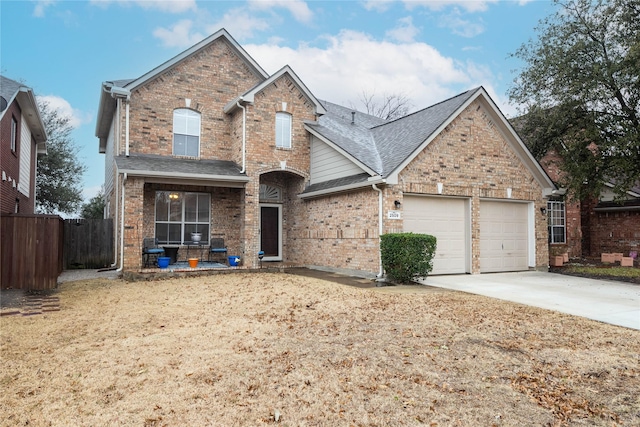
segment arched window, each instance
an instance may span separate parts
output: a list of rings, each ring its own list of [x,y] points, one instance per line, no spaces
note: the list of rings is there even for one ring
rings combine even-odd
[[[292,134],[291,129],[292,117],[289,113],[277,112],[276,115],[276,147],[285,148],[291,148],[291,136]]]
[[[200,124],[201,120],[199,113],[188,109],[175,109],[173,117],[173,154],[181,156],[199,157]]]
[[[259,200],[262,202],[282,202],[282,196],[280,188],[270,185],[260,184],[259,191]]]

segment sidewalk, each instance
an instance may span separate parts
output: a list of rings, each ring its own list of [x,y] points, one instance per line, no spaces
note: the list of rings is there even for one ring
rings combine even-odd
[[[471,293],[561,312],[629,328],[640,330],[640,285],[614,281],[582,278],[545,272],[528,271],[523,272],[470,275],[430,276],[422,283],[426,285]]]

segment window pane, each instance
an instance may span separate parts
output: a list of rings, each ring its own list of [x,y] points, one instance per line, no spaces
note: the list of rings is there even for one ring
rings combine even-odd
[[[192,193],[187,193],[185,196],[185,222],[195,222],[197,219],[197,195]]]
[[[168,221],[168,207],[169,205],[168,200],[169,200],[168,196],[168,192],[156,192],[156,221]]]
[[[181,222],[182,220],[182,200],[180,200],[184,197],[181,194],[181,197],[176,200],[171,200],[170,203],[170,208],[169,221],[174,222]]]
[[[170,224],[168,225],[169,231],[169,243],[175,244],[179,244],[182,243],[181,236],[181,224]]]
[[[276,113],[276,147],[291,148],[291,116],[286,113]]]
[[[564,243],[564,228],[562,227],[553,227],[552,230],[552,235],[553,237],[552,242],[555,243]]]
[[[158,240],[159,243],[168,243],[168,224],[164,223],[156,223],[155,232],[155,236]]]
[[[190,115],[192,116],[186,118],[186,129],[184,133],[188,135],[199,136],[200,132],[200,119],[199,115]]]
[[[200,222],[209,222],[209,220],[210,198],[208,194],[199,194],[198,197],[198,215],[197,220]]]
[[[186,140],[185,155],[193,157],[198,157],[199,153],[199,137],[197,136],[186,136],[185,138]]]
[[[176,155],[185,155],[186,152],[187,136],[182,134],[174,134],[173,149],[173,154]]]

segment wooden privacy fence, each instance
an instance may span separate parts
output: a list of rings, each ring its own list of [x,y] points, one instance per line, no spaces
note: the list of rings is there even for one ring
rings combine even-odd
[[[64,221],[64,263],[65,269],[74,269],[83,268],[90,269],[108,267],[114,260],[113,223],[113,219],[69,219]]]
[[[41,290],[54,289],[57,285],[57,279],[63,269],[63,242],[64,232],[63,221],[59,216],[49,215],[1,214],[0,219],[0,284],[3,289],[14,288],[14,289]]]

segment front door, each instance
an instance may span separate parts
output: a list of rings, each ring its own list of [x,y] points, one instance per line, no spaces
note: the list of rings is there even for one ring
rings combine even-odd
[[[264,260],[271,261],[282,260],[281,249],[281,205],[271,204],[261,204],[260,209],[260,250],[264,252]]]

